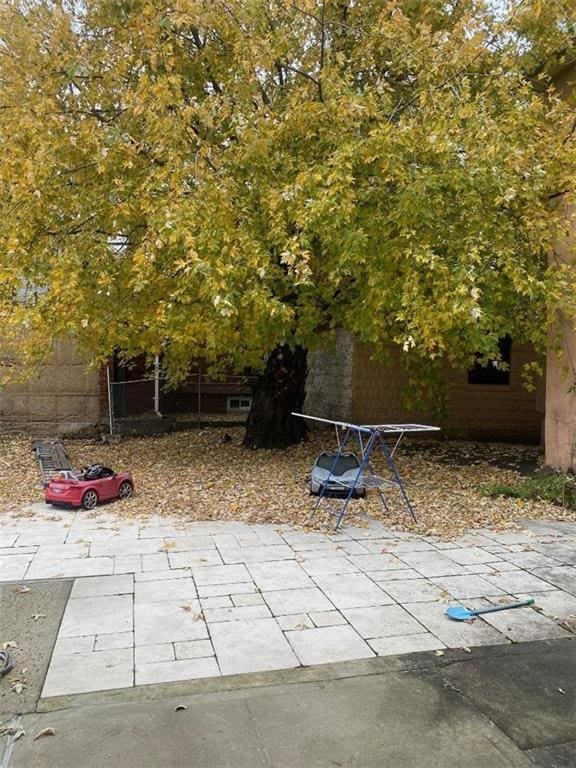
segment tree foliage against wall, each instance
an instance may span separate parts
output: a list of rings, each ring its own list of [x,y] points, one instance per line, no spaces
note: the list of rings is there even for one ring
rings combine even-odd
[[[554,68],[573,57],[575,12],[572,1],[394,0],[5,0],[0,13],[0,314],[4,348],[13,347],[28,364],[42,360],[55,336],[71,334],[95,361],[119,347],[126,355],[163,353],[170,372],[178,377],[195,354],[238,367],[259,365],[263,355],[285,342],[309,348],[326,342],[338,326],[354,332],[379,356],[397,344],[410,360],[442,360],[469,365],[476,350],[494,357],[501,335],[544,347],[553,307],[574,315],[574,273],[547,258],[566,223],[550,199],[575,187],[574,115],[550,85]]]

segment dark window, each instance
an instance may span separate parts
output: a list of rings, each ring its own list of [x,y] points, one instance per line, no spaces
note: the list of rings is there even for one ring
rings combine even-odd
[[[487,365],[476,364],[468,373],[468,383],[473,384],[498,385],[509,385],[510,381],[510,372],[509,368],[511,361],[511,350],[512,342],[510,336],[505,336],[500,339],[498,344],[501,357],[501,361],[489,361]],[[508,367],[505,370],[500,367],[500,363],[506,363]]]
[[[251,406],[252,398],[250,397],[228,397],[227,406],[227,411],[249,411]]]

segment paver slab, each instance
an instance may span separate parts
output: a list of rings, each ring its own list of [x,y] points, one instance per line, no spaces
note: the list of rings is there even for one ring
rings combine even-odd
[[[325,627],[286,632],[286,636],[291,645],[302,664],[309,665],[343,661],[371,657],[374,653],[367,643],[349,626],[330,626]]]
[[[286,615],[276,617],[276,621],[282,630],[297,630],[299,631],[315,627],[314,624],[309,616],[305,613]]]
[[[349,560],[355,564],[362,572],[369,572],[405,569],[405,564],[399,559],[391,554],[362,554],[360,555],[353,555],[349,556]]]
[[[164,602],[144,603],[134,606],[135,626],[135,645],[145,645],[187,640],[205,639],[209,636],[205,623],[200,616],[200,605],[198,601],[168,601]]]
[[[457,599],[462,599],[492,595],[505,594],[504,590],[497,584],[491,583],[485,580],[485,578],[477,575],[468,575],[464,576],[438,577],[432,579],[434,583],[446,591],[451,596]]]
[[[58,637],[72,637],[86,635],[106,634],[129,631],[133,630],[133,601],[131,595],[109,595],[105,596],[86,597],[79,599],[71,599],[66,608]]]
[[[126,594],[131,594],[134,590],[133,576],[130,573],[125,575],[85,577],[76,579],[72,588],[70,598],[80,598],[98,596]]]
[[[197,598],[197,592],[194,582],[190,576],[187,578],[141,582],[135,584],[135,604],[158,602],[170,600],[176,600],[189,601]]]
[[[532,547],[539,552],[562,564],[576,565],[576,548],[573,543],[563,542],[557,542],[553,543],[535,543]]]
[[[294,552],[288,545],[280,545],[268,546],[259,544],[259,546],[241,547],[235,549],[229,548],[220,548],[220,552],[223,562],[227,564],[240,563],[252,563],[294,559]]]
[[[271,613],[267,605],[261,604],[259,605],[244,606],[236,607],[208,608],[204,610],[204,614],[206,621],[210,624],[224,621],[228,622],[245,619],[254,619],[271,617]]]
[[[221,565],[223,561],[220,554],[217,549],[209,549],[207,550],[194,550],[178,552],[168,551],[168,557],[171,568],[215,566]]]
[[[177,659],[187,659],[200,658],[214,655],[214,651],[210,640],[198,640],[194,641],[182,641],[174,643],[175,654]]]
[[[539,578],[544,580],[554,586],[572,594],[576,596],[576,568],[569,566],[558,566],[560,567],[550,568],[534,569],[533,574]]]
[[[211,638],[219,663],[223,675],[288,668],[298,666],[299,662],[275,620],[270,618],[215,623],[211,627]]]
[[[33,580],[55,578],[106,575],[112,574],[114,567],[114,559],[110,557],[91,557],[89,558],[73,558],[62,560],[58,558],[34,559],[28,569],[25,576],[26,580]]]
[[[544,615],[554,619],[563,620],[570,617],[576,617],[576,596],[570,594],[561,590],[554,590],[535,594],[535,609],[541,610]],[[521,600],[532,596],[525,593],[517,593],[516,597]]]
[[[390,604],[394,602],[388,594],[364,574],[360,573],[329,575],[315,577],[316,583],[334,605],[339,609]]]
[[[171,534],[167,533],[163,534],[165,538],[164,540],[168,551],[173,552],[203,550],[203,551],[215,548],[215,543],[213,537],[209,536],[187,536],[181,531]]]
[[[135,654],[135,661],[137,677],[139,671],[149,664],[154,664],[158,662],[169,661],[175,660],[174,643],[162,643],[160,644],[136,646],[134,650]]]
[[[552,639],[566,637],[572,637],[571,633],[561,627],[554,621],[542,615],[530,607],[486,614],[481,617],[485,622],[494,627],[513,642],[520,642]],[[470,607],[481,607],[474,601]]]
[[[436,636],[427,632],[418,634],[376,638],[368,640],[368,643],[379,656],[395,655],[399,654],[438,650],[447,647]]]
[[[270,563],[254,563],[247,566],[250,573],[259,589],[263,591],[281,590],[289,588],[314,587],[314,583],[303,569],[299,563],[292,561],[279,561]]]
[[[30,554],[26,555],[10,555],[0,558],[0,580],[3,581],[22,580],[24,577],[29,567],[33,557],[33,555]]]
[[[101,634],[96,636],[94,650],[98,651],[107,650],[112,650],[124,648],[132,648],[134,644],[134,637],[133,632],[129,631],[125,632],[108,634]]]
[[[482,578],[492,585],[501,589],[503,593],[513,594],[520,592],[537,592],[548,591],[552,588],[550,583],[532,574],[522,570],[490,574],[485,574]]]
[[[328,611],[312,612],[309,615],[315,626],[319,627],[343,625],[347,623],[347,622],[343,615],[339,611],[333,610]]]
[[[455,621],[447,617],[444,612],[445,606],[435,603],[414,603],[405,605],[406,610],[410,613],[433,634],[437,637],[447,646],[451,648],[458,648],[479,645],[487,645],[509,643],[508,639],[494,628],[480,619],[476,619],[472,623]]]
[[[330,574],[341,574],[358,572],[360,569],[344,556],[335,556],[333,557],[306,557],[302,559],[301,564],[303,569],[311,576]]]
[[[152,554],[160,552],[164,546],[164,541],[161,539],[121,539],[102,542],[96,542],[91,545],[91,556],[97,557],[102,556],[126,556],[133,555]]]
[[[427,630],[400,605],[387,605],[385,606],[373,606],[347,609],[343,610],[344,616],[362,637],[366,639],[370,638],[394,636],[423,633]]]
[[[252,581],[250,574],[242,563],[237,565],[218,565],[192,568],[192,575],[197,586],[227,584],[231,584]]]
[[[424,578],[415,579],[392,581],[387,582],[384,588],[389,595],[395,600],[400,603],[425,602],[438,601],[444,596],[444,592],[443,588],[431,583]]]
[[[444,555],[458,564],[463,565],[469,565],[493,562],[497,562],[501,559],[498,556],[488,552],[478,547],[469,547],[462,549],[448,549],[443,551]]]
[[[315,611],[331,611],[334,607],[321,590],[316,587],[287,590],[280,590],[263,593],[263,597],[275,616],[297,613]]]
[[[120,649],[82,654],[58,655],[52,659],[45,682],[42,695],[46,697],[112,689],[132,686],[134,681],[133,649]]]
[[[171,661],[150,662],[136,666],[136,685],[142,685],[154,683],[173,682],[175,681],[218,676],[220,672],[218,665],[214,657],[192,659],[182,659]]]
[[[398,557],[411,568],[419,572],[422,576],[428,577],[458,575],[462,575],[466,573],[463,568],[444,554],[436,551],[427,551],[423,552],[418,552],[398,553]]]

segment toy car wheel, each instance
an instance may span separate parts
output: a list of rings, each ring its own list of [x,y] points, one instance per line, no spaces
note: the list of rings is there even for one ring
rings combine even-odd
[[[128,481],[123,481],[119,487],[118,491],[118,495],[120,499],[125,499],[130,498],[133,492],[133,488],[132,484]]]
[[[98,498],[97,493],[93,490],[89,490],[85,492],[82,498],[82,507],[87,510],[91,510],[94,509],[98,502]]]

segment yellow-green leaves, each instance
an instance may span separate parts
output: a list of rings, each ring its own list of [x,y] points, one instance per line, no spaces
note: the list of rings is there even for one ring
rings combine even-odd
[[[286,339],[312,347],[341,325],[357,333],[378,355],[395,343],[411,358],[467,360],[475,349],[489,356],[502,332],[542,346],[554,308],[574,305],[574,272],[548,268],[548,257],[562,231],[564,210],[549,203],[552,195],[575,189],[573,116],[550,80],[555,54],[572,40],[574,16],[569,3],[512,0],[505,15],[500,5],[484,1],[301,0],[296,5],[279,0],[193,0],[119,3],[103,0],[59,5],[8,0],[0,11],[3,38],[0,67],[0,315],[6,339],[29,362],[38,361],[56,335],[71,334],[94,359],[120,348],[128,355],[166,350],[166,361],[175,376],[184,372],[190,357],[226,358],[234,366],[257,365],[263,354]],[[18,297],[22,283],[45,287],[34,301],[22,304]]]

